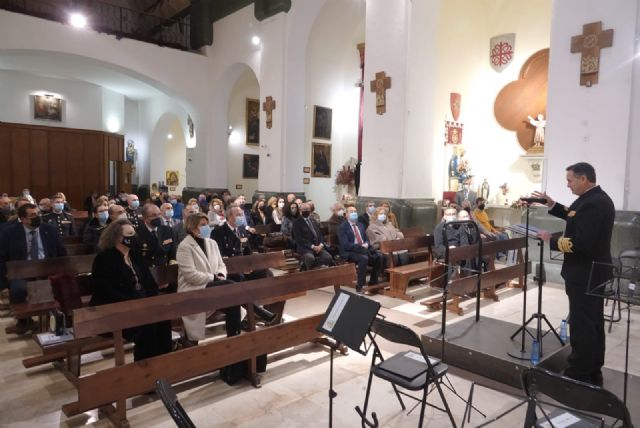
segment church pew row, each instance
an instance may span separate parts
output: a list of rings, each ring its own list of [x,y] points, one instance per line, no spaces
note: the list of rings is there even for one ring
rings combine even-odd
[[[514,238],[509,240],[485,242],[482,243],[481,254],[483,258],[488,259],[489,268],[487,272],[480,272],[476,274],[451,279],[446,290],[448,295],[446,305],[448,310],[459,315],[463,315],[464,311],[460,304],[464,297],[481,292],[485,298],[489,298],[495,301],[499,300],[495,292],[497,286],[517,278],[517,287],[523,287],[525,266],[522,250],[526,245],[526,238]],[[474,244],[449,249],[449,265],[455,265],[461,261],[475,258],[478,253],[479,244]],[[517,251],[517,259],[515,264],[496,270],[495,261],[496,254],[509,251]],[[420,303],[434,310],[442,309],[442,297],[434,297]],[[439,280],[430,282],[431,287],[443,288],[443,276]],[[444,276],[445,265],[441,265],[441,272]]]
[[[390,289],[384,292],[385,295],[410,301],[414,301],[415,297],[406,293],[410,281],[418,278],[427,277],[430,281],[432,270],[437,266],[433,263],[432,256],[432,248],[434,241],[432,236],[423,234],[419,236],[406,237],[401,239],[380,242],[380,250],[386,258],[388,267],[386,270],[390,276]],[[396,263],[402,252],[407,252],[409,263],[401,266]]]
[[[55,363],[73,384],[80,373],[80,356],[85,353],[92,352],[113,347],[113,339],[109,338],[96,337],[83,340],[78,339],[46,346],[42,346],[38,343],[41,353],[37,355],[29,356],[22,361],[24,367],[29,368],[49,363]],[[281,251],[272,253],[256,254],[225,259],[228,274],[262,270],[270,268],[280,268],[286,261]],[[84,275],[62,285],[68,288],[67,293],[57,293],[58,298],[63,299],[57,306],[62,308],[64,312],[70,315],[72,310],[82,307],[80,296],[84,297],[89,295],[86,287],[82,287],[82,283],[91,277]],[[171,284],[177,282],[178,270],[178,264],[166,266],[159,266],[151,269],[152,274],[158,284]],[[263,304],[270,304],[277,313],[283,314],[286,299],[298,297],[303,294],[286,296],[282,299],[259,302]],[[81,262],[76,267],[81,267]],[[87,272],[77,272],[83,274]]]
[[[149,323],[173,319],[187,315],[265,300],[331,286],[336,287],[349,284],[356,279],[354,266],[348,265],[250,281],[242,284],[231,284],[189,292],[158,296],[96,307],[74,310],[74,329],[77,338],[91,337],[105,333],[112,333],[115,339],[115,367],[79,377],[77,384],[78,400],[61,407],[66,416],[71,416],[99,408],[105,412],[115,426],[127,426],[126,413],[126,398],[153,391],[156,379],[163,378],[175,383],[199,376],[238,362],[255,359],[259,355],[271,353],[307,342],[320,336],[316,329],[324,314],[318,314],[228,338],[219,339],[205,344],[136,362],[125,363],[122,335],[124,329]]]

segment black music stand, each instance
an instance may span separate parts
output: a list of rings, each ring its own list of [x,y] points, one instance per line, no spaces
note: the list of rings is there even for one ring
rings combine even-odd
[[[626,302],[627,310],[625,356],[624,383],[623,392],[623,401],[626,406],[627,402],[628,376],[629,343],[630,339],[631,305],[640,305],[640,290],[636,294],[636,288],[640,275],[640,249],[621,251],[619,264],[614,264],[593,262],[590,272],[588,287],[586,294],[592,296],[605,298],[618,301],[618,306]],[[596,267],[607,268],[612,270],[613,275],[611,279],[599,284],[591,286],[593,272]]]
[[[342,343],[351,349],[363,355],[367,355],[369,348],[363,346],[364,339],[369,331],[370,327],[380,308],[380,303],[359,295],[341,290],[336,293],[327,309],[323,318],[316,330],[336,340],[338,345]],[[333,400],[338,395],[333,389],[333,369],[334,347],[331,347],[330,360],[329,417],[329,427],[332,427]]]

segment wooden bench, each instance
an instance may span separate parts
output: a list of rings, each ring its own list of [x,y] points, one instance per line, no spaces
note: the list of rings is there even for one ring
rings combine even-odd
[[[384,241],[380,243],[380,249],[387,260],[389,268],[385,270],[390,274],[390,290],[385,290],[385,294],[394,297],[409,301],[414,301],[415,297],[406,293],[410,281],[420,278],[426,277],[430,281],[432,271],[437,267],[432,260],[432,247],[434,242],[432,235],[421,235],[390,241]],[[411,263],[401,266],[396,266],[395,261],[394,253],[401,252],[407,251]]]
[[[480,299],[479,291],[486,297],[498,302],[499,298],[495,292],[497,286],[505,283],[510,280],[517,279],[519,288],[524,286],[525,265],[522,250],[526,245],[526,238],[516,238],[508,240],[487,242],[482,242],[481,255],[489,261],[489,271],[450,279],[447,291],[447,309],[461,316],[465,310],[459,305],[465,296],[475,295]],[[478,244],[474,244],[449,249],[449,264],[453,265],[465,260],[476,258],[478,251]],[[496,253],[506,252],[512,250],[517,251],[517,260],[515,264],[496,270],[495,261]],[[434,310],[442,309],[442,297],[436,297],[420,303]],[[433,287],[443,288],[443,280],[431,283]]]
[[[95,246],[92,244],[88,244],[81,243],[77,244],[66,244],[65,246],[68,256],[74,256],[94,254],[95,252]]]
[[[83,244],[83,239],[82,235],[76,235],[74,236],[64,236],[63,238],[63,242],[65,245],[76,244]]]
[[[74,310],[74,328],[76,337],[80,339],[106,333],[112,333],[115,340],[115,366],[79,377],[76,384],[78,399],[61,407],[66,416],[73,416],[100,407],[116,427],[128,426],[126,415],[126,398],[152,391],[158,377],[174,383],[206,374],[229,365],[247,360],[255,362],[256,357],[305,343],[320,336],[316,329],[323,317],[322,313],[228,338],[222,338],[193,347],[131,363],[126,363],[122,341],[122,331],[128,328],[181,317],[187,315],[225,308],[325,287],[349,284],[355,279],[355,269],[351,264],[336,267],[250,281],[242,284],[223,285],[190,292],[163,295],[95,307]]]
[[[421,227],[410,227],[412,228],[408,228],[400,229],[400,232],[403,234],[404,238],[417,237],[425,236],[426,234],[425,230]]]

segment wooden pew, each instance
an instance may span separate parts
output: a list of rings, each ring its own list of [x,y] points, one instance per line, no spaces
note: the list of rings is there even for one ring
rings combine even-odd
[[[76,244],[81,244],[83,243],[83,239],[82,235],[77,235],[73,236],[67,236],[63,237],[63,242],[65,245]]]
[[[523,287],[525,266],[522,250],[526,245],[526,239],[522,237],[500,241],[483,242],[481,255],[489,260],[489,270],[478,274],[458,277],[451,280],[448,287],[447,309],[459,315],[465,313],[460,305],[463,297],[477,293],[478,287],[485,297],[496,301],[500,300],[495,292],[497,286],[517,278],[518,287]],[[464,246],[449,249],[449,256],[450,264],[455,264],[461,261],[477,257],[478,244]],[[517,259],[516,264],[496,270],[495,257],[497,253],[510,251],[511,250],[517,251]],[[442,297],[436,297],[420,303],[432,309],[442,309]],[[442,281],[438,282],[431,285],[442,289]]]
[[[156,380],[161,377],[174,383],[206,374],[225,366],[308,342],[320,336],[316,329],[324,314],[307,317],[228,338],[223,338],[204,344],[136,362],[125,364],[122,334],[124,329],[155,322],[173,319],[187,315],[219,309],[330,286],[346,285],[355,280],[355,269],[351,264],[335,267],[246,282],[240,287],[236,284],[224,285],[191,292],[164,295],[96,307],[74,310],[74,329],[77,338],[81,339],[105,333],[112,333],[115,339],[115,367],[106,369],[80,377],[77,382],[78,397],[76,401],[66,404],[62,408],[65,415],[70,416],[98,408],[104,411],[115,426],[128,426],[126,415],[126,398],[152,391]]]
[[[425,236],[426,234],[425,230],[421,227],[414,227],[410,228],[400,229],[400,232],[402,232],[404,237],[406,238],[415,237]]]
[[[66,244],[65,247],[67,251],[67,256],[73,256],[86,255],[95,253],[95,247],[91,244],[87,244],[81,243],[79,244]]]
[[[380,249],[387,259],[389,268],[385,270],[390,274],[390,290],[385,290],[384,294],[409,301],[414,301],[415,297],[406,293],[410,281],[426,276],[430,282],[432,271],[438,266],[433,264],[432,255],[433,237],[430,235],[422,235],[390,241],[384,241],[380,243]],[[412,263],[396,267],[394,253],[407,251],[411,262]]]

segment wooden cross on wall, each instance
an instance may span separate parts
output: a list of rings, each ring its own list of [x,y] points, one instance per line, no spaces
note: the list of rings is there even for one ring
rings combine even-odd
[[[602,32],[602,21],[590,23],[583,25],[583,34],[571,37],[571,53],[581,53],[580,84],[588,87],[598,83],[600,52],[601,48],[612,47],[614,29],[609,29]]]
[[[263,109],[266,113],[266,127],[269,129],[273,128],[272,127],[272,111],[276,109],[276,103],[271,96],[267,96],[263,105]]]
[[[376,110],[377,114],[381,115],[386,112],[386,89],[391,89],[391,78],[387,76],[385,72],[383,71],[375,74],[376,79],[371,81],[370,82],[370,86],[371,92],[375,92],[376,96]]]

